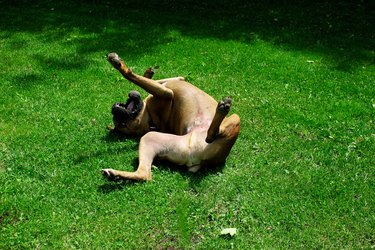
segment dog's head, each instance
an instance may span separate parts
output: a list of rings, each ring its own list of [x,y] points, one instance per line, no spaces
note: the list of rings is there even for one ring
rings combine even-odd
[[[143,124],[142,123],[142,119],[145,108],[144,107],[144,103],[141,98],[140,93],[136,91],[132,91],[128,94],[128,98],[126,103],[115,103],[112,108],[113,121],[116,129],[123,133],[127,135],[141,135],[146,132]]]

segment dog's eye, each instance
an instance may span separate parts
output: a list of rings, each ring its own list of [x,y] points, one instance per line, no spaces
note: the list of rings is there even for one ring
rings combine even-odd
[[[127,128],[128,127],[126,123],[121,123],[121,126]]]

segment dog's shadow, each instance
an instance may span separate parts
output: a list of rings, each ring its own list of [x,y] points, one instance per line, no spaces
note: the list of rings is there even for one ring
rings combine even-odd
[[[118,142],[127,140],[134,141],[138,142],[139,144],[140,137],[138,136],[133,136],[125,135],[122,133],[116,130],[111,130],[104,136],[102,137],[103,141],[108,142]]]
[[[192,190],[196,190],[196,187],[199,186],[200,182],[210,175],[214,175],[222,172],[225,164],[213,167],[202,167],[202,169],[195,173],[189,172],[187,167],[178,166],[170,162],[165,161],[156,159],[153,163],[153,165],[157,166],[158,171],[164,171],[177,172],[183,176],[184,178],[188,179],[189,185]],[[124,188],[133,186],[139,184],[143,184],[136,181],[130,180],[119,179],[113,180],[108,180],[103,176],[104,183],[98,187],[98,191],[105,194],[118,191],[122,191]],[[138,158],[135,158],[132,163],[134,172],[138,166]],[[153,175],[156,175],[158,172],[154,171]]]
[[[126,137],[120,134],[109,133],[101,139],[104,140],[102,141],[113,143],[115,142],[126,141],[124,140],[133,142],[119,147],[108,147],[107,149],[103,150],[82,150],[81,152],[77,152],[75,156],[72,160],[74,165],[80,164],[89,160],[92,158],[99,158],[105,155],[118,154],[119,152],[128,151],[136,151],[138,148],[138,143],[134,143],[136,142],[140,142],[134,137]]]
[[[209,175],[214,175],[218,173],[221,173],[225,165],[225,163],[221,165],[212,167],[202,167],[198,172],[194,173],[188,171],[187,167],[177,165],[167,161],[158,159],[153,160],[153,165],[157,167],[159,171],[166,171],[177,172],[189,180],[190,185],[194,190],[196,186]],[[128,186],[133,186],[140,182],[129,180],[120,179],[112,180],[108,180],[103,176],[104,183],[98,187],[98,191],[104,194],[122,190]],[[126,140],[130,140],[137,143],[132,147],[132,150],[138,150],[138,148],[140,137],[133,137],[126,136],[120,133],[115,131],[111,131],[104,136],[103,140],[107,142],[112,143],[118,142]],[[133,171],[137,169],[139,161],[137,157],[132,161]]]

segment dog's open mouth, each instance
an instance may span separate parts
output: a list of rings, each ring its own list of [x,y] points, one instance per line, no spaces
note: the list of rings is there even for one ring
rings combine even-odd
[[[139,114],[142,110],[143,106],[143,102],[139,93],[139,92],[135,91],[131,91],[128,95],[129,98],[127,99],[126,103],[119,103],[121,102],[115,103],[112,107],[112,109],[113,119],[118,122],[120,126],[125,126],[127,121],[135,119]]]

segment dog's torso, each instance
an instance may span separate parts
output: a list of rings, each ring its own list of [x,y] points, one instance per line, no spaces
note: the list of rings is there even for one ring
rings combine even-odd
[[[146,106],[146,110],[150,116],[153,123],[157,131],[179,135],[187,134],[195,130],[200,130],[207,131],[212,121],[216,109],[217,103],[213,98],[198,88],[184,81],[173,81],[162,84],[173,91],[174,97],[172,101],[160,99],[150,95],[145,99]]]

